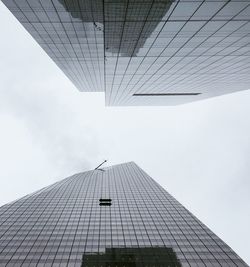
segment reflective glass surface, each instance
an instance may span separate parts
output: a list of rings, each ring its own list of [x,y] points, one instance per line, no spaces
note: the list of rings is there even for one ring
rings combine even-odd
[[[249,89],[250,79],[250,21],[250,0],[110,0],[2,0],[5,4],[48,54],[72,81],[80,91],[105,91],[107,105],[173,105],[197,100],[242,90]]]
[[[168,267],[191,266],[235,266],[247,266],[230,247],[229,247],[135,164],[131,162],[106,168],[76,174],[59,182],[4,206],[0,208],[0,266],[73,266],[77,267],[96,266],[156,266]],[[112,205],[99,205],[101,198],[105,202],[112,202]]]

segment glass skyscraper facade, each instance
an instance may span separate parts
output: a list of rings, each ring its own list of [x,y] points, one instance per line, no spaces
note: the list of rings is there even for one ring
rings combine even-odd
[[[211,231],[133,162],[79,173],[11,203],[0,207],[0,266],[38,266],[111,267],[168,267],[219,266],[232,267],[247,266],[236,253]]]
[[[107,105],[174,105],[248,89],[250,82],[250,0],[244,0],[41,0],[2,0],[3,2],[80,91],[105,92]]]

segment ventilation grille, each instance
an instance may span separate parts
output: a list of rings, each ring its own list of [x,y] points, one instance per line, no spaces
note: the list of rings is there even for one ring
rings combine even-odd
[[[105,198],[100,198],[99,201],[99,205],[102,206],[111,206],[112,204],[112,199],[108,198],[103,199]]]
[[[199,95],[202,93],[140,93],[142,94],[138,93],[134,93],[136,94],[133,94],[133,96],[192,96]]]

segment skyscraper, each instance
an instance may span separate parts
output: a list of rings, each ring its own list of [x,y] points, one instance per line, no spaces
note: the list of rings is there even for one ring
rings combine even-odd
[[[247,266],[236,253],[169,194],[133,162],[110,167],[79,173],[11,203],[0,208],[0,266],[64,266],[99,267],[104,266],[147,267],[212,266]]]
[[[120,0],[2,0],[10,10],[40,45],[62,70],[80,91],[105,92],[107,105],[171,105],[180,104],[238,91],[249,89],[250,79],[250,25],[249,21],[250,13],[250,0]]]

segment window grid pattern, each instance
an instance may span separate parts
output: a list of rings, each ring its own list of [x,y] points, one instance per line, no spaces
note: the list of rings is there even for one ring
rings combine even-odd
[[[5,4],[41,46],[76,86],[81,91],[105,91],[107,105],[173,105],[193,101],[237,91],[249,89],[250,75],[250,0],[77,0],[2,0]]]
[[[103,253],[110,248],[168,248],[174,251],[178,260],[182,266],[248,266],[228,246],[195,217],[133,162],[106,168],[102,171],[96,170],[76,174],[57,183],[0,208],[0,266],[81,266],[84,255]],[[99,206],[99,199],[112,199],[112,206]]]
[[[113,11],[108,9],[108,5],[105,5],[105,35],[107,28],[107,23],[116,25],[118,34],[116,36],[120,39],[121,47],[126,44],[126,40],[131,39],[130,44],[133,48],[127,45],[132,52],[130,56],[119,53],[107,54],[106,69],[106,101],[111,105],[171,105],[188,102],[240,90],[249,89],[250,75],[250,1],[239,1],[213,0],[203,1],[199,0],[161,1],[139,1],[123,1],[124,16],[119,16],[118,22],[124,27],[117,25],[114,15],[107,21]],[[183,96],[189,92],[197,95]],[[138,94],[144,95],[140,97],[133,97]],[[159,94],[165,94],[165,96],[159,97]],[[180,95],[170,95],[176,92]],[[129,27],[131,32],[126,32]],[[157,98],[151,95],[158,95]]]
[[[93,1],[89,0],[80,1],[76,0],[45,0],[41,1],[37,0],[5,0],[3,1],[10,10],[39,44],[75,85],[81,91],[104,91],[104,68],[103,25],[103,5],[102,0],[97,0]]]

